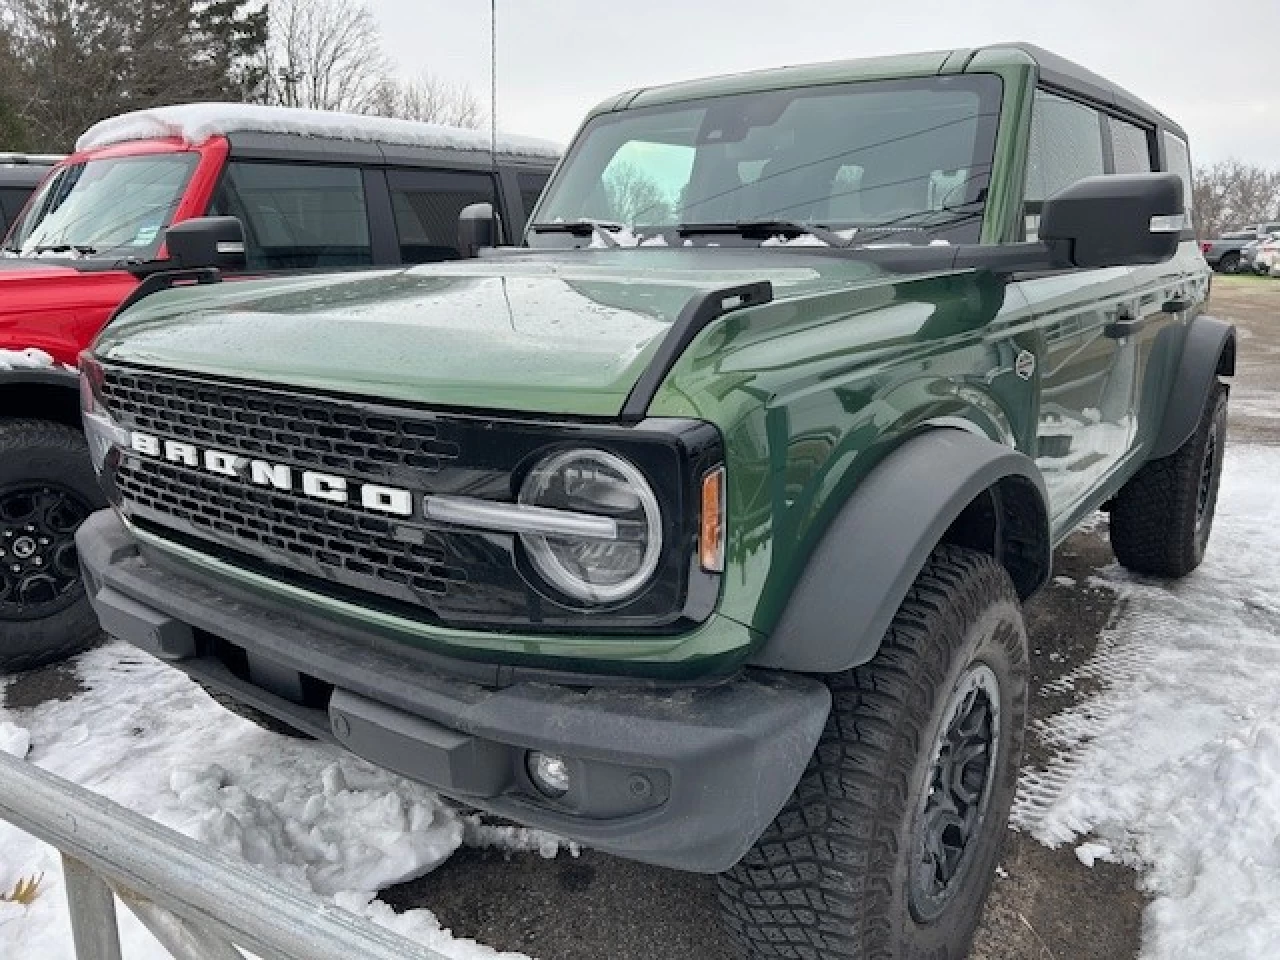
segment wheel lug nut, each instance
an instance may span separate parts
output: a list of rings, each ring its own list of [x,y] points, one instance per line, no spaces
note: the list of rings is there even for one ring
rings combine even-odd
[[[36,557],[33,562],[35,566],[42,566],[44,561],[41,557]]]

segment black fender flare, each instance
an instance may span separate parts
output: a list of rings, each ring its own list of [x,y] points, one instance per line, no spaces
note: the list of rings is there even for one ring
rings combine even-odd
[[[815,673],[832,673],[850,669],[872,659],[901,603],[931,554],[965,510],[985,493],[993,492],[996,558],[1006,566],[1025,600],[1049,578],[1052,548],[1045,483],[1033,460],[1017,450],[966,430],[938,426],[905,441],[872,470],[845,503],[814,550],[767,642],[751,659],[757,666]]]
[[[5,369],[0,369],[0,387],[12,384],[37,384],[64,387],[78,392],[79,377],[78,373],[62,366]]]
[[[1168,394],[1158,435],[1149,458],[1159,459],[1172,455],[1195,432],[1209,394],[1220,375],[1231,376],[1235,373],[1237,329],[1230,324],[1202,314],[1192,320],[1184,336],[1181,357]]]

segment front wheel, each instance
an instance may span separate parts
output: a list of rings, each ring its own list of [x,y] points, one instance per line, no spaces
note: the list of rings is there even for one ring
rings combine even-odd
[[[1026,636],[1019,599],[1006,571],[986,554],[945,545],[935,551],[899,610],[873,661],[828,679],[834,704],[821,740],[791,800],[742,861],[718,879],[724,923],[744,955],[753,959],[800,957],[831,960],[928,957],[932,960],[959,960],[967,955],[992,879],[1015,787],[1023,743],[1029,671]]]
[[[79,431],[57,422],[0,419],[0,673],[33,668],[83,649],[99,636],[99,625],[83,588],[74,541],[75,531],[89,513],[105,504],[93,474],[85,439]]]

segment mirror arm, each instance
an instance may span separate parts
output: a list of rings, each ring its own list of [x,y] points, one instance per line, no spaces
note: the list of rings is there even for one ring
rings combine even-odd
[[[979,244],[966,244],[958,246],[953,264],[956,269],[982,269],[1003,274],[1057,270],[1072,268],[1074,264],[1058,244],[1053,246],[1038,242],[1019,243],[995,245]]]

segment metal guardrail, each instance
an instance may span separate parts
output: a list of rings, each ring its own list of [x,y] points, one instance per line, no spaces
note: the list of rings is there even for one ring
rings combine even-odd
[[[114,903],[117,896],[177,960],[245,960],[237,946],[268,960],[444,960],[445,956],[273,878],[245,862],[197,842],[75,784],[0,751],[0,818],[60,849],[77,960],[122,960]]]

